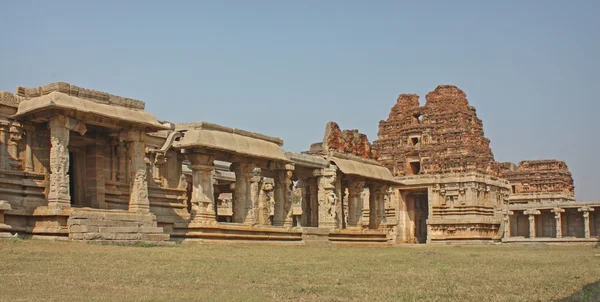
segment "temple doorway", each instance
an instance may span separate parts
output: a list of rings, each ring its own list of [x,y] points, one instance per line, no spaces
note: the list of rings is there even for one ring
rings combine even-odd
[[[414,231],[414,235],[418,243],[426,243],[427,239],[427,220],[429,216],[428,199],[428,194],[425,192],[421,193],[413,193],[414,213],[414,220],[415,226]]]

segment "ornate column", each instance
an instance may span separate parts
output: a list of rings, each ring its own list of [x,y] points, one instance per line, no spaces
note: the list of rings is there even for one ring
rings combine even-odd
[[[321,174],[318,179],[318,228],[334,228],[337,226],[336,221],[337,217],[336,213],[338,201],[338,198],[335,193],[335,186],[337,175],[337,166],[331,166],[321,170]]]
[[[258,194],[257,213],[257,223],[261,225],[271,225],[270,216],[270,206],[273,200],[273,194],[274,186],[272,182],[267,182],[264,177],[260,177],[260,180],[257,185],[259,190]]]
[[[365,180],[353,180],[349,182],[348,190],[349,194],[348,203],[348,227],[361,227],[362,225],[361,220],[363,207],[362,200],[362,195],[364,188],[365,184]]]
[[[531,209],[524,211],[525,216],[526,215],[529,215],[529,237],[531,238],[535,238],[536,236],[536,228],[535,217],[536,215],[540,215],[542,213],[538,210],[532,209]]]
[[[213,186],[215,170],[214,163],[214,156],[195,153],[184,154],[191,163],[189,167],[192,171],[191,217],[192,222],[198,224],[212,224],[216,222],[216,214],[214,204],[214,186]]]
[[[292,202],[291,189],[294,166],[288,164],[282,169],[276,171],[275,183],[274,184],[275,199],[274,212],[273,225],[278,226],[291,227],[293,222]]]
[[[556,238],[562,238],[562,217],[561,213],[565,212],[565,210],[560,208],[555,208],[551,211],[554,212],[555,224],[556,224],[555,229],[556,227]]]
[[[578,212],[582,212],[584,220],[584,237],[587,238],[591,238],[590,216],[590,212],[594,211],[594,208],[588,207],[583,207],[578,209]]]
[[[8,147],[7,148],[10,156],[10,160],[9,165],[11,169],[19,169],[22,165],[21,161],[19,158],[18,149],[18,145],[22,137],[22,127],[20,123],[15,121],[11,123],[9,130],[9,138],[7,142]]]
[[[232,209],[233,213],[232,222],[237,223],[254,224],[254,214],[252,210],[252,205],[251,190],[250,186],[252,179],[254,176],[253,170],[256,166],[251,163],[235,163],[230,166],[234,172],[236,177],[234,197],[232,201]]]
[[[52,116],[49,122],[51,147],[50,148],[50,177],[48,196],[49,206],[54,207],[70,207],[71,198],[70,193],[70,181],[68,173],[69,167],[69,156],[68,147],[70,135],[69,129],[67,126],[68,118],[61,116]]]
[[[148,195],[147,168],[147,160],[145,154],[145,144],[144,139],[145,133],[138,131],[131,131],[127,133],[127,139],[131,142],[129,143],[130,173],[129,178],[132,182],[129,205],[129,211],[141,213],[149,213],[150,209]]]

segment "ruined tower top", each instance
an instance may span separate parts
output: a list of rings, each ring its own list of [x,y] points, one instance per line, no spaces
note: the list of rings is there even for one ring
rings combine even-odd
[[[379,161],[394,172],[395,176],[475,171],[494,174],[499,172],[489,145],[490,141],[484,137],[483,124],[481,120],[477,118],[475,109],[469,105],[465,92],[453,85],[440,85],[426,95],[426,105],[420,106],[418,96],[414,94],[401,94],[392,108],[387,120],[380,120],[378,138],[373,144],[373,148],[379,156]]]

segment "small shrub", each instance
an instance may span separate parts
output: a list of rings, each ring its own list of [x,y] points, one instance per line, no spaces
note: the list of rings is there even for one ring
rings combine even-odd
[[[23,239],[17,236],[14,236],[10,238],[10,241],[13,243],[18,243],[22,241]]]

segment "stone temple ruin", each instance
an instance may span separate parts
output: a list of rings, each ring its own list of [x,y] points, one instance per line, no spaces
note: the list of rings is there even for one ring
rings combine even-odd
[[[443,85],[428,94],[423,107],[415,94],[401,94],[386,120],[380,122],[378,139],[371,144],[365,135],[356,130],[343,130],[334,122],[327,123],[323,141],[311,145],[309,150],[300,154],[284,151],[282,139],[205,122],[177,124],[162,122],[146,111],[144,102],[59,82],[33,88],[17,87],[16,94],[0,92],[0,238],[20,234],[34,237],[128,244],[142,241],[168,245],[176,241],[267,241],[296,244],[369,244],[386,245],[403,243],[521,241],[566,242],[595,242],[600,236],[600,202],[575,202],[573,178],[565,162],[554,160],[524,161],[518,164],[496,162],[475,108],[469,105],[465,93],[455,86]]]

